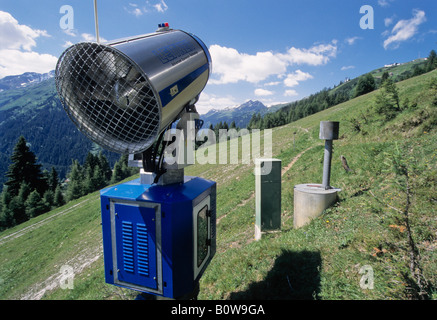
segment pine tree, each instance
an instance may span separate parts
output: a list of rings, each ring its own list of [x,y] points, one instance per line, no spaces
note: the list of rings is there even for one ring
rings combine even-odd
[[[1,202],[2,193],[0,193],[0,230],[2,230],[1,227],[2,226],[1,221],[2,217],[3,207],[4,206],[2,200]]]
[[[105,184],[107,184],[109,182],[111,178],[112,172],[111,168],[107,159],[103,154],[101,151],[99,154],[99,165],[102,171],[103,176],[105,180]]]
[[[9,209],[13,212],[13,216],[16,224],[19,224],[26,221],[30,218],[26,211],[25,203],[32,191],[28,184],[24,181],[21,185],[17,196],[13,197],[9,205]]]
[[[355,93],[355,97],[374,91],[376,87],[375,81],[373,77],[370,73],[367,74],[359,78]]]
[[[47,208],[44,204],[44,202],[39,193],[35,190],[31,192],[28,198],[25,203],[25,210],[28,217],[29,218],[35,217],[45,212]]]
[[[130,176],[129,171],[130,171],[128,165],[128,155],[122,155],[119,161],[121,162],[122,178],[123,179],[124,179]]]
[[[35,189],[42,194],[47,190],[47,185],[42,176],[41,169],[41,165],[37,164],[35,155],[29,148],[24,137],[21,135],[18,141],[14,148],[11,158],[12,164],[10,165],[6,176],[8,180],[5,184],[8,186],[10,194],[14,196],[18,195],[19,190],[22,183],[26,182],[31,189]]]
[[[415,65],[413,69],[413,75],[412,75],[413,77],[418,76],[426,72],[426,66],[423,67],[425,68],[420,67],[417,65]]]
[[[53,191],[49,189],[45,192],[42,200],[43,200],[44,205],[48,211],[51,209],[54,204],[54,191]]]
[[[429,55],[427,61],[425,68],[427,72],[431,71],[437,68],[437,54],[435,50],[432,50]]]
[[[111,182],[112,184],[121,181],[123,178],[122,163],[119,161],[117,161],[114,166],[114,169],[112,173]]]
[[[82,167],[77,160],[74,160],[71,167],[69,175],[69,180],[67,188],[67,197],[68,201],[70,201],[79,198],[84,195],[84,188],[83,184],[84,176]]]
[[[94,165],[94,169],[88,168],[86,170],[86,177],[84,181],[84,191],[85,189],[87,193],[95,192],[94,191],[98,190],[106,185],[106,182],[101,169],[99,165]]]
[[[0,196],[1,211],[0,214],[0,230],[4,230],[13,226],[16,224],[13,216],[13,212],[9,207],[10,201],[11,203],[12,198],[7,188],[4,188]]]
[[[123,178],[124,179],[138,173],[138,168],[134,167],[129,167],[128,162],[128,155],[126,154],[121,156],[120,161],[122,162]]]
[[[26,182],[23,182],[20,187],[19,191],[18,196],[21,200],[24,203],[30,194],[33,190],[30,187]]]
[[[54,167],[52,166],[50,173],[48,176],[48,186],[49,190],[53,191],[54,192],[59,184],[58,174]]]
[[[59,207],[65,204],[65,200],[62,192],[61,187],[62,186],[58,185],[55,191],[53,204],[57,207]]]
[[[93,180],[93,173],[92,168],[88,167],[85,167],[84,169],[85,171],[83,183],[82,182],[83,188],[83,194],[87,194],[92,192],[96,189],[95,188]]]
[[[385,71],[382,76],[381,79],[381,87],[383,83],[388,79],[389,79],[389,73],[386,71]]]
[[[29,219],[26,213],[24,202],[22,200],[19,196],[14,196],[16,197],[13,197],[9,204],[8,209],[10,210],[13,217],[14,223],[11,227],[17,224],[21,224]]]
[[[385,90],[390,97],[391,99],[391,101],[395,106],[396,111],[400,111],[400,103],[399,94],[396,85],[391,79],[387,79],[384,83],[383,85],[383,89],[385,89]]]
[[[246,128],[249,130],[253,129],[255,124],[254,121],[255,123],[255,114],[252,114],[251,118]]]
[[[90,167],[93,172],[95,166],[98,165],[99,159],[98,161],[98,156],[93,156],[95,155],[90,152],[88,152],[84,165],[85,170]]]
[[[98,190],[102,188],[106,185],[106,180],[104,176],[103,172],[99,165],[96,165],[93,172],[92,182],[93,180],[94,191]]]
[[[16,225],[13,215],[13,212],[7,207],[5,208],[4,208],[0,214],[0,231],[2,231]]]
[[[386,122],[396,117],[397,112],[401,111],[398,91],[396,85],[391,79],[388,79],[384,82],[382,87],[376,96],[376,103],[375,108],[376,112],[383,115]]]

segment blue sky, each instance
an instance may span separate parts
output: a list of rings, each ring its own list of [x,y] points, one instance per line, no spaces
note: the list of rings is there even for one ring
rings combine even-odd
[[[158,23],[169,22],[171,27],[191,32],[200,37],[210,49],[213,61],[213,73],[197,105],[199,112],[203,113],[212,108],[219,109],[236,106],[248,100],[259,100],[268,105],[299,100],[326,87],[332,87],[347,77],[353,78],[386,64],[409,61],[421,57],[426,57],[432,49],[437,49],[437,1],[431,0],[234,0],[98,0],[98,10],[100,37],[107,40],[156,31]],[[93,40],[95,34],[93,0],[18,0],[12,1],[0,0],[0,77],[31,71],[38,72],[47,72],[54,69],[57,59],[66,47],[77,42]],[[62,5],[70,5],[73,10],[73,29],[62,29],[60,23],[66,12],[60,13]]]

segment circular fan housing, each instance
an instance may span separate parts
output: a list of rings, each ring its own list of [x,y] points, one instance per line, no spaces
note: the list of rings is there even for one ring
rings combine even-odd
[[[174,30],[167,32],[150,34],[117,41],[110,44],[80,43],[69,48],[60,56],[56,69],[56,86],[65,111],[81,132],[98,144],[111,151],[124,154],[132,154],[141,152],[149,148],[164,129],[176,119],[185,105],[197,97],[203,89],[209,76],[211,63],[209,54],[203,43],[198,38],[181,31]]]

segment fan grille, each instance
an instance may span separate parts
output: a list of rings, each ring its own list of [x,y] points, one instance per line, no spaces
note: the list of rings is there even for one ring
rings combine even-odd
[[[78,128],[82,132],[94,142],[111,151],[124,154],[138,153],[150,148],[159,133],[161,112],[157,96],[152,86],[145,75],[138,66],[122,53],[108,46],[92,43],[79,43],[66,50],[59,59],[56,69],[56,85],[63,106],[68,115]]]

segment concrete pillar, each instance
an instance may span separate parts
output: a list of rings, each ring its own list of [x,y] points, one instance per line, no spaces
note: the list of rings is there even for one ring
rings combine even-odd
[[[277,159],[255,159],[255,189],[256,204],[255,239],[259,240],[263,232],[276,230],[280,230],[281,226],[281,160]]]

